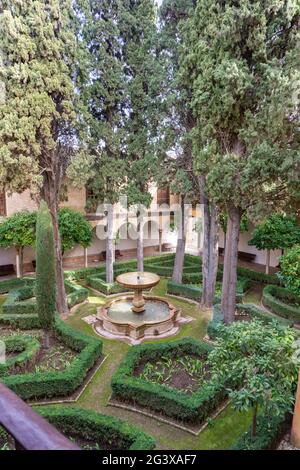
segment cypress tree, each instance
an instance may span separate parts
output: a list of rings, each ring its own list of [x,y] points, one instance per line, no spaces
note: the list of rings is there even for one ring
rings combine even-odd
[[[56,288],[55,275],[55,259],[54,240],[53,227],[50,213],[47,204],[42,200],[37,216],[36,235],[36,291],[37,311],[41,326],[44,331],[44,348],[49,349],[49,340],[50,332],[54,322],[56,308],[55,307]]]
[[[249,0],[228,1],[218,0],[198,0],[195,13],[188,23],[184,48],[182,55],[182,76],[193,92],[192,106],[196,122],[193,131],[195,162],[198,169],[205,171],[208,197],[227,211],[228,217],[222,296],[222,309],[226,323],[234,321],[236,299],[237,263],[240,223],[243,214],[250,210],[256,214],[264,208],[271,210],[272,206],[281,204],[281,200],[289,196],[289,190],[296,182],[299,163],[299,44],[300,5],[298,0],[287,1],[283,0],[261,2]]]

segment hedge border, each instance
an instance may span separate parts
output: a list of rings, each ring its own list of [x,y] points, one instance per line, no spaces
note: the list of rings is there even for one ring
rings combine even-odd
[[[201,354],[210,352],[212,347],[205,343],[196,340],[192,338],[186,338],[177,341],[158,344],[147,344],[133,347],[129,351],[112,379],[111,385],[113,391],[112,398],[123,401],[136,404],[162,413],[166,416],[182,421],[193,422],[202,422],[223,402],[227,395],[224,383],[208,382],[201,387],[195,394],[189,395],[179,390],[168,388],[162,385],[147,382],[138,377],[133,377],[133,372],[137,364],[142,358],[153,359],[159,358],[163,355],[175,350],[180,354]]]
[[[279,287],[275,285],[269,285],[264,288],[262,300],[264,305],[269,308],[273,312],[281,317],[285,318],[294,322],[300,322],[300,298],[283,287]],[[299,307],[295,307],[279,299],[281,298],[283,299],[299,301]]]
[[[279,321],[286,326],[294,326],[291,322],[283,319],[277,318],[270,313],[260,308],[253,304],[236,304],[236,311],[242,315],[246,315],[260,320],[266,323],[269,323],[273,321]],[[221,311],[221,304],[216,304],[213,308],[213,313],[212,318],[207,327],[207,334],[213,342],[217,338],[219,334],[218,329],[218,325],[223,322],[223,315]]]
[[[136,427],[115,417],[104,415],[94,411],[72,407],[66,407],[44,406],[42,407],[35,407],[35,410],[45,418],[61,432],[65,434],[77,435],[86,439],[99,442],[106,447],[110,445],[110,441],[115,441],[114,449],[119,450],[150,450],[154,449],[156,444],[153,438]]]
[[[0,376],[5,376],[16,370],[20,371],[26,367],[30,363],[34,361],[40,349],[40,344],[39,340],[31,336],[25,335],[11,335],[13,336],[3,337],[2,340],[5,344],[6,348],[6,352],[19,352],[18,356],[12,357],[7,359],[4,364],[0,364]]]
[[[102,341],[85,335],[79,332],[74,330],[56,316],[54,329],[55,335],[66,345],[79,353],[73,360],[71,364],[63,371],[30,373],[20,374],[2,378],[1,381],[23,399],[35,399],[67,396],[73,392],[81,385],[85,378],[87,373],[93,366],[102,353]]]

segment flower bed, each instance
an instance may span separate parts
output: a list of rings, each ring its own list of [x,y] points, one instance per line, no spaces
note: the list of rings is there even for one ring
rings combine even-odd
[[[135,375],[135,371],[140,364],[144,364],[148,362],[157,362],[161,357],[174,358],[188,356],[202,358],[208,354],[211,349],[207,344],[198,341],[191,338],[187,338],[178,341],[159,344],[152,344],[139,346],[131,348],[112,380],[113,399],[135,404],[165,415],[180,421],[196,422],[198,423],[204,421],[224,400],[226,396],[226,391],[224,383],[209,380],[205,381],[194,393],[190,394],[186,393],[186,391],[147,381],[143,377]]]
[[[300,322],[300,298],[286,289],[284,288],[273,285],[269,285],[264,288],[263,293],[263,304],[271,309],[276,314],[293,322]]]
[[[78,408],[46,406],[47,407],[37,407],[34,409],[52,424],[60,431],[76,441],[80,445],[82,440],[86,441],[87,449],[126,450],[150,450],[155,447],[155,443],[154,439],[134,426],[113,417],[104,415],[93,411]]]
[[[6,351],[6,360],[4,364],[0,363],[0,377],[6,376],[12,373],[18,373],[23,371],[30,363],[34,362],[37,355],[40,349],[40,342],[35,338],[30,336],[24,335],[14,335],[2,338],[2,340],[5,344]],[[11,353],[16,353],[13,357],[9,357]]]
[[[58,340],[70,348],[78,353],[75,358],[64,371],[28,373],[8,376],[1,379],[3,383],[10,388],[23,399],[34,399],[67,396],[76,390],[83,382],[88,372],[102,354],[102,341],[87,336],[72,329],[57,317],[55,321],[54,333]]]

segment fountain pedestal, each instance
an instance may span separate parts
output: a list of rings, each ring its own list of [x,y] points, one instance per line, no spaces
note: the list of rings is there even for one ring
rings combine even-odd
[[[132,311],[135,313],[141,313],[145,311],[145,300],[143,296],[143,292],[142,289],[136,289],[134,293],[134,297],[132,303]]]
[[[134,297],[132,303],[132,308],[131,308],[134,313],[139,314],[145,311],[145,300],[143,296],[143,289],[148,289],[158,284],[160,280],[159,276],[153,273],[143,272],[131,272],[119,275],[116,280],[120,285],[126,288],[132,289],[134,292]]]

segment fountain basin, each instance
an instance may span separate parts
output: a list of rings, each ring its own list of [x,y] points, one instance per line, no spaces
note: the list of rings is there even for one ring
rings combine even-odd
[[[121,339],[128,338],[128,341],[134,344],[140,342],[144,339],[150,337],[156,337],[167,334],[168,332],[177,330],[181,317],[181,311],[175,307],[166,300],[155,296],[145,296],[145,306],[144,311],[138,314],[132,311],[133,296],[128,295],[113,300],[104,307],[98,309],[97,316],[97,322],[95,326],[96,330],[100,333],[107,333],[113,337],[118,337]]]

